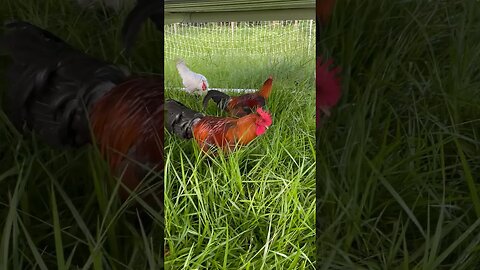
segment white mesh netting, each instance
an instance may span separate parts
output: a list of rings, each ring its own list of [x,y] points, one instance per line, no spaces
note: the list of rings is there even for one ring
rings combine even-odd
[[[183,23],[168,24],[164,26],[165,33],[164,37],[165,61],[166,65],[172,65],[177,58],[187,59],[187,63],[195,59],[240,59],[244,61],[261,62],[265,61],[270,62],[280,59],[302,59],[315,57],[315,20],[287,20],[282,21],[238,22]],[[256,89],[240,89],[208,88],[221,91],[246,92],[256,91]]]
[[[277,55],[294,54],[314,55],[315,51],[315,22],[312,20],[296,20],[294,21],[241,22],[197,23],[188,23],[190,24],[178,23],[165,25],[165,58],[170,61],[179,56],[188,57],[207,57],[212,55],[227,56],[258,57]]]

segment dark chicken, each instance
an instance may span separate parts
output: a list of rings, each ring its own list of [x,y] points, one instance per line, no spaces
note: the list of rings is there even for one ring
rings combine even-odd
[[[203,103],[204,111],[207,106],[210,99],[212,99],[216,103],[219,108],[227,112],[232,116],[237,117],[241,117],[249,114],[256,111],[257,108],[261,108],[265,106],[266,101],[271,93],[273,79],[271,75],[264,83],[260,90],[255,93],[250,93],[238,96],[232,97],[222,92],[215,90],[210,90],[204,98]]]
[[[6,114],[17,129],[22,132],[32,131],[48,144],[59,148],[78,147],[92,142],[92,134],[101,151],[108,161],[113,174],[121,179],[126,188],[119,188],[119,195],[124,200],[130,195],[129,191],[137,188],[144,177],[152,168],[158,171],[163,170],[163,78],[159,76],[145,77],[130,77],[128,71],[112,64],[91,57],[73,48],[51,33],[25,22],[13,22],[6,25],[7,31],[1,41],[2,48],[11,54],[13,62],[10,66],[8,77],[9,86],[6,92]],[[163,191],[157,191],[159,195],[163,198]]]
[[[169,132],[185,139],[189,139],[193,138],[197,143],[203,152],[208,152],[214,148],[218,148],[227,152],[234,150],[235,146],[242,146],[248,144],[257,137],[265,133],[266,129],[273,123],[270,114],[259,107],[255,112],[240,118],[206,116],[189,108],[177,101],[173,100],[167,100],[165,104],[165,110],[167,111],[166,120],[166,127]]]

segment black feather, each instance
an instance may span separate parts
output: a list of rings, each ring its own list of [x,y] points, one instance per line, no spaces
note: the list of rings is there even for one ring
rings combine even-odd
[[[149,18],[153,21],[159,31],[163,31],[163,19],[164,21],[163,12],[164,6],[163,1],[157,0],[138,0],[136,6],[132,10],[127,16],[122,27],[122,37],[124,46],[127,53],[129,53],[132,47],[139,32],[141,27],[146,19]]]
[[[70,146],[79,146],[90,141],[90,135],[88,123],[88,110],[96,100],[112,88],[126,79],[129,75],[121,68],[87,55],[75,49],[51,33],[29,23],[20,21],[6,24],[7,30],[1,40],[1,45],[10,55],[13,60],[9,68],[8,77],[9,86],[6,92],[5,105],[7,115],[16,128],[21,131],[32,130],[38,134],[41,139],[50,144],[57,147]]]
[[[180,137],[185,139],[189,139],[193,137],[192,127],[198,120],[202,119],[205,115],[199,112],[193,110],[187,107],[181,103],[175,100],[170,99],[165,102],[165,109],[167,112],[165,125],[168,131]]]
[[[217,105],[221,110],[225,110],[227,107],[228,103],[231,99],[232,98],[228,95],[222,92],[215,90],[209,90],[206,96],[204,97],[203,102],[203,106],[204,110],[207,108],[209,100],[212,99]]]

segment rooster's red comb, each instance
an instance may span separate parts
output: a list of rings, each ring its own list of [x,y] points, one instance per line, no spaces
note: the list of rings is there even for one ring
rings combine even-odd
[[[268,112],[263,110],[260,106],[256,111],[260,116],[267,124],[267,126],[270,126],[272,122],[271,116]]]
[[[323,59],[321,56],[317,58],[316,69],[316,101],[317,123],[318,126],[319,122],[320,116],[322,112],[328,114],[329,109],[337,104],[340,98],[341,94],[341,83],[339,77],[339,73],[341,72],[341,68],[337,66],[331,69],[333,62],[332,58],[323,63]]]

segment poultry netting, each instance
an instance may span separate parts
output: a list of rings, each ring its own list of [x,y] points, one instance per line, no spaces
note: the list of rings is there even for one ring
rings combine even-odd
[[[176,77],[169,78],[168,66],[173,66],[177,59],[185,59],[187,63],[205,63],[219,65],[225,63],[225,72],[235,72],[236,63],[247,62],[263,67],[272,66],[288,62],[294,59],[315,59],[315,20],[285,20],[281,21],[232,22],[186,23],[177,23],[165,25],[164,48],[165,52],[164,56],[166,69],[166,87],[179,90],[183,88]],[[252,92],[258,90],[234,85],[229,86],[214,83],[209,89],[225,92]],[[178,75],[174,72],[173,76]],[[171,84],[172,79],[175,83]]]
[[[179,56],[188,57],[202,57],[214,55],[252,57],[271,57],[277,55],[291,54],[296,55],[301,54],[314,55],[315,51],[315,22],[312,20],[289,20],[285,21],[245,22],[191,23],[175,23],[164,26],[165,36],[165,59],[172,60]]]

